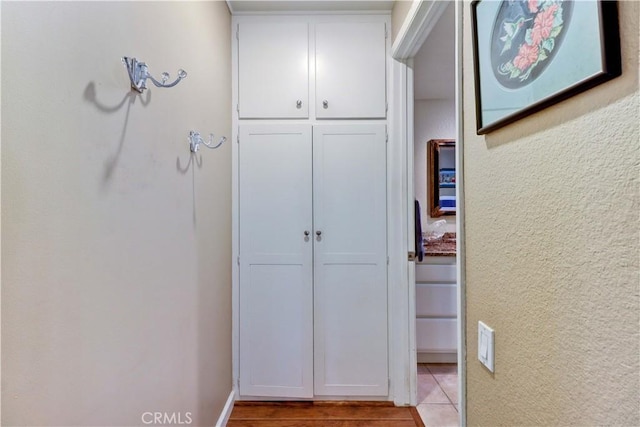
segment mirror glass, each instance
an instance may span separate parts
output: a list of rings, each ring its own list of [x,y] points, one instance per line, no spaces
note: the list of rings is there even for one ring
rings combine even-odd
[[[428,141],[427,160],[427,175],[428,179],[427,186],[427,198],[429,202],[430,217],[439,217],[443,215],[456,215],[456,188],[455,153],[455,140],[435,139]]]

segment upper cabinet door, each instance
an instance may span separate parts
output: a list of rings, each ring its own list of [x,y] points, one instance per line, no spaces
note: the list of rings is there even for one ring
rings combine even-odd
[[[386,118],[386,82],[385,22],[351,23],[318,23],[315,30],[316,40],[316,116],[323,119],[366,118]]]
[[[239,24],[238,43],[239,118],[244,119],[308,118],[309,106],[309,23],[275,22],[262,23],[258,22],[245,22]]]

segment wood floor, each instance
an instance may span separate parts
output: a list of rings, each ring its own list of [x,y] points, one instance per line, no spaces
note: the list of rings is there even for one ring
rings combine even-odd
[[[392,402],[258,402],[236,401],[227,426],[232,427],[425,427],[415,407],[395,407]]]

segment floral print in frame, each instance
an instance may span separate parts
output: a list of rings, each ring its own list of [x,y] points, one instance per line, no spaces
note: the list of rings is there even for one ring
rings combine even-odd
[[[524,1],[503,1],[495,20],[492,33],[491,60],[495,75],[500,84],[508,88],[517,88],[528,84],[535,80],[548,66],[561,46],[563,38],[567,31],[570,23],[573,1],[553,0],[528,0]]]

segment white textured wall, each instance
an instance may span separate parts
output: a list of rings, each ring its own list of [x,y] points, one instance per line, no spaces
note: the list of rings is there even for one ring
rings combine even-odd
[[[640,2],[620,1],[619,8],[624,75],[485,136],[476,136],[469,3],[464,3],[464,150],[466,257],[467,351],[467,413],[469,426],[560,425],[593,426],[597,425],[640,426],[640,301],[639,297],[640,173],[640,106],[638,82]],[[477,360],[477,324],[480,319],[495,329],[495,374],[491,374]]]
[[[428,151],[427,142],[432,139],[455,139],[456,135],[455,120],[455,103],[454,99],[442,100],[431,99],[427,100],[415,100],[414,105],[414,155],[415,195],[420,204],[421,210],[421,221],[423,228],[434,221],[443,219],[447,221],[447,231],[455,232],[456,228],[455,224],[456,216],[442,216],[438,218],[431,218],[429,214],[427,187],[427,167]]]
[[[191,160],[186,140],[190,129],[230,136],[230,16],[225,2],[2,2],[2,425],[103,426],[142,425],[141,415],[147,410],[181,414],[183,421],[189,411],[194,425],[213,426],[231,389],[231,278],[230,145],[215,151],[203,150]],[[188,78],[172,89],[151,88],[141,97],[130,91],[128,78],[120,57],[128,55],[147,61],[153,74],[185,68]]]

